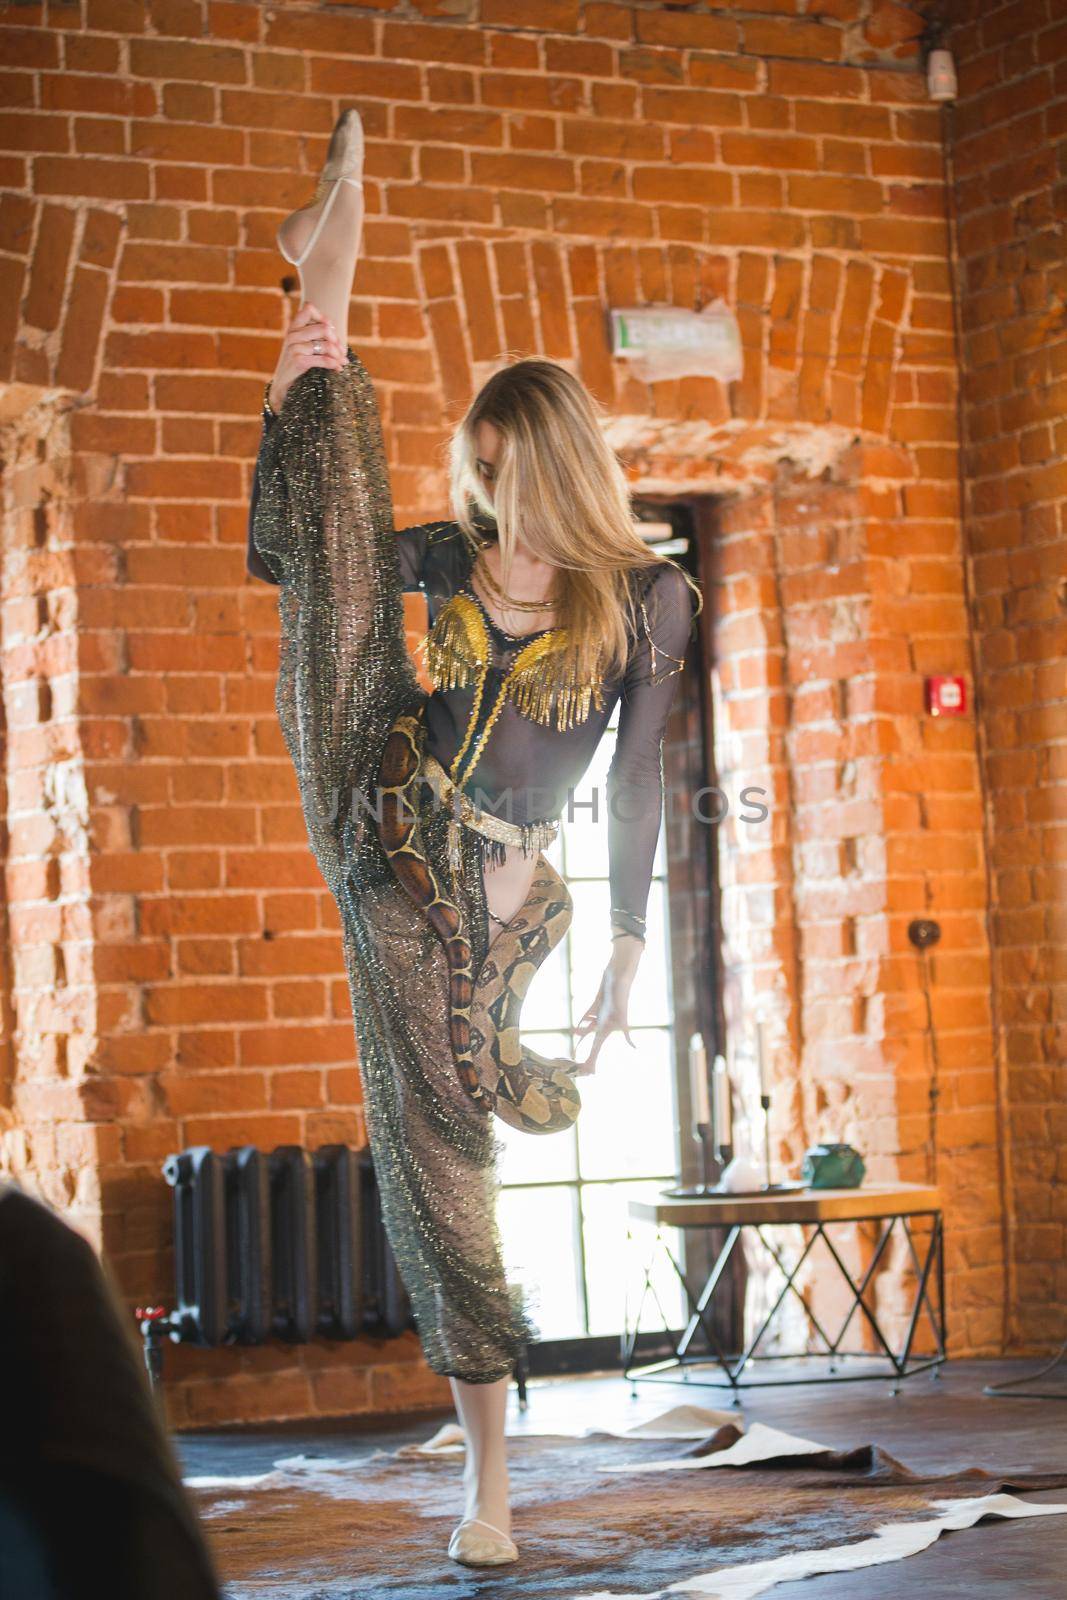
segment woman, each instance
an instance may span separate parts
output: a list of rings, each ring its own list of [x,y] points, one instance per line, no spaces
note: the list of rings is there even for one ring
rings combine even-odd
[[[396,531],[371,380],[347,341],[347,313],[362,231],[362,127],[351,110],[338,119],[315,200],[282,223],[278,245],[300,272],[302,297],[268,388],[250,517],[249,571],[280,586],[281,650],[276,706],[298,776],[311,845],[340,909],[368,1127],[387,1227],[430,1367],[448,1376],[467,1441],[465,1514],[448,1547],[452,1558],[473,1566],[513,1562],[503,1421],[508,1378],[529,1329],[505,1282],[496,1213],[498,1143],[491,1114],[530,1132],[568,1127],[579,1110],[575,1075],[592,1072],[605,1038],[627,1025],[627,999],[643,946],[644,915],[662,808],[661,738],[690,631],[694,586],[680,568],[648,549],[635,529],[623,472],[601,436],[588,394],[558,365],[522,360],[497,373],[476,398],[452,440],[452,519]],[[547,1061],[520,1044],[517,1014],[530,979],[569,925],[571,896],[543,854],[621,696],[618,743],[600,813],[608,831],[614,948],[597,995],[577,1031],[595,1036],[586,1062]],[[405,643],[401,592],[424,589],[433,623],[425,647],[434,693],[422,689]]]

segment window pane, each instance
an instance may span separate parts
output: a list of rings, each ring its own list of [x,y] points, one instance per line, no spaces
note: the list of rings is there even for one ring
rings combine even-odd
[[[576,1079],[584,1105],[575,1130],[550,1136],[530,1136],[497,1120],[495,1129],[501,1142],[499,1214],[508,1278],[525,1289],[528,1312],[544,1340],[622,1333],[627,1293],[633,1316],[655,1234],[649,1224],[628,1221],[627,1198],[656,1196],[677,1170],[671,993],[669,980],[665,836],[661,828],[649,897],[647,943],[631,992],[629,1018],[636,1050],[617,1033],[603,1045],[596,1075]],[[523,1042],[544,1056],[585,1057],[592,1040],[577,1041],[569,1030],[594,1000],[611,953],[606,777],[617,744],[617,710],[575,794],[573,815],[565,807],[557,840],[544,854],[567,881],[575,904],[569,936],[538,971],[524,1006]],[[665,1255],[660,1254],[652,1281],[671,1326],[685,1325],[684,1298]],[[649,1293],[642,1316],[642,1329],[663,1329],[664,1319]],[[590,1327],[585,1328],[583,1287],[589,1303]],[[628,1226],[634,1239],[627,1250]]]
[[[577,1125],[582,1178],[638,1178],[676,1171],[675,1140],[676,1109],[671,1058],[671,1036],[668,1030],[634,1030],[635,1049],[631,1049],[620,1032],[610,1036],[601,1049],[595,1074],[576,1079],[583,1102]]]
[[[577,1234],[577,1197],[574,1188],[501,1190],[499,1201],[499,1216],[503,1239],[505,1267],[509,1281],[523,1285],[527,1308],[543,1339],[579,1337],[584,1333],[581,1295],[579,1290],[580,1256]]]
[[[615,734],[608,730],[602,737],[587,772],[575,790],[572,806],[564,804],[560,833],[565,833],[565,848],[568,871],[585,876],[608,877],[606,775],[615,747]]]
[[[574,915],[569,942],[574,1023],[578,1021],[595,999],[605,967],[611,956],[611,946],[609,921],[610,903],[609,887],[606,881],[582,882],[571,881],[570,887],[574,903]],[[571,872],[582,871],[581,864],[572,858]],[[588,1046],[579,1054],[587,1053]]]
[[[570,938],[571,985],[575,1024],[594,1000],[611,953],[609,885],[603,881],[570,883],[575,908]],[[650,888],[647,909],[647,941],[630,993],[629,1020],[635,1026],[668,1026],[673,1020],[669,985],[667,938],[670,930],[663,924],[667,906],[665,885],[654,881]]]
[[[616,745],[615,728],[609,728],[602,737],[587,772],[575,792],[572,807],[565,804],[561,820],[561,828],[568,871],[586,877],[607,877],[609,870],[607,842],[608,805],[606,784],[608,771]],[[652,869],[654,877],[666,876],[666,830],[661,825]]]
[[[665,805],[659,833],[657,840],[656,851],[653,862],[653,878],[665,878],[667,874],[667,857],[666,848],[667,844],[666,809]]]
[[[652,1254],[655,1227],[648,1222],[628,1219],[627,1201],[638,1198],[655,1199],[664,1185],[662,1180],[648,1183],[597,1184],[583,1188],[583,1219],[591,1335],[622,1333],[628,1299],[631,1326],[636,1318],[645,1271]],[[666,1255],[659,1249],[651,1282],[668,1321],[664,1320],[650,1289],[646,1294],[641,1316],[641,1331],[683,1327],[686,1321],[682,1290]],[[666,1239],[670,1245],[674,1230],[666,1230]],[[633,1239],[627,1244],[628,1226]]]
[[[663,924],[667,908],[666,887],[663,883],[652,882],[647,907],[646,944],[631,989],[628,1014],[631,1026],[669,1026],[673,1020],[668,969],[668,928]]]

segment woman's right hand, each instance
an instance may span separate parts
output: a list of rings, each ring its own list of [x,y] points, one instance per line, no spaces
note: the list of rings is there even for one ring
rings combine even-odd
[[[300,374],[312,367],[323,367],[333,370],[341,370],[347,362],[347,355],[333,326],[312,303],[302,306],[295,315],[285,336],[269,392],[269,403],[275,412],[280,411],[289,388]]]

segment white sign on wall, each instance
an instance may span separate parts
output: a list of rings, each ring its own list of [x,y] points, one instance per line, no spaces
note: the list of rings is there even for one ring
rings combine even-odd
[[[743,373],[743,360],[738,320],[723,300],[718,298],[698,312],[664,305],[610,310],[612,355],[627,361],[637,377],[651,381],[686,376],[711,376],[723,382],[737,381]]]

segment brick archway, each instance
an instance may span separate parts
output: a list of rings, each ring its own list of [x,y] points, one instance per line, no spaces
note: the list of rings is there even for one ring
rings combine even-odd
[[[113,293],[124,218],[119,211],[79,203],[65,204],[18,194],[6,194],[0,202],[0,382],[31,385],[44,390],[59,388],[78,395],[91,391],[99,378],[103,338]]]
[[[100,842],[101,813],[93,816],[85,776],[87,716],[80,675],[84,657],[95,672],[94,644],[83,636],[82,602],[86,587],[115,579],[114,563],[78,555],[79,536],[92,535],[101,502],[114,492],[113,471],[96,452],[91,412],[84,409],[98,387],[125,219],[119,209],[8,193],[0,202],[0,461],[3,469],[0,679],[6,728],[3,824],[6,936],[0,1008],[3,1029],[0,1122],[4,1170],[27,1180],[99,1243],[105,1236],[104,1168],[118,1148],[115,1093],[99,1080],[101,1034],[112,1026],[97,984],[102,975],[92,888],[94,847]]]
[[[805,445],[805,430],[831,426],[840,442],[855,433],[879,441],[887,435],[891,380],[908,303],[909,275],[877,258],[732,252],[722,255],[678,244],[644,245],[462,236],[422,240],[417,247],[418,277],[442,395],[449,409],[463,407],[482,379],[510,355],[540,355],[574,369],[599,402],[617,415],[644,419],[633,445],[645,451],[655,445],[716,473],[719,488],[748,484],[760,453],[772,464],[776,453],[810,459],[821,452],[817,438]],[[728,388],[713,379],[689,378],[648,385],[634,378],[611,355],[607,338],[607,308],[660,302],[696,310],[720,294],[737,309],[745,355],[744,378]],[[685,443],[671,452],[672,433]]]

